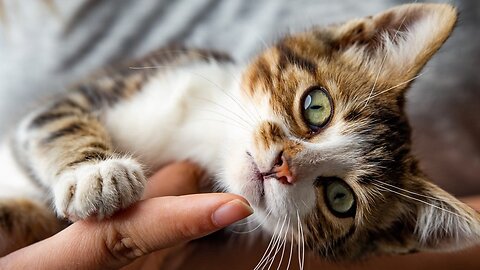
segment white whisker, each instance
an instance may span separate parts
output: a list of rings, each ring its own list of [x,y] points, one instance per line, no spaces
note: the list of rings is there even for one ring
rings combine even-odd
[[[391,87],[376,94],[371,96],[371,98],[374,98],[392,90],[398,87],[406,84],[409,83],[422,76],[425,73],[421,73],[416,76],[410,79]]]
[[[257,216],[256,216],[252,218],[248,221],[242,223],[238,223],[232,224],[235,226],[239,226],[249,224],[255,221],[256,221],[257,217],[256,219]],[[272,209],[270,209],[267,213],[265,217],[264,216],[263,221],[265,221],[271,213],[272,211]]]
[[[274,231],[272,235],[272,237],[265,251],[257,265],[255,266],[254,270],[257,270],[261,267],[267,256],[267,251],[268,253],[273,244],[275,239],[275,234],[278,228],[280,221],[281,220],[277,220],[276,227],[275,225]]]
[[[287,227],[285,231],[285,234],[281,245],[282,247],[282,251],[280,259],[278,266],[276,270],[279,270],[282,264],[285,251],[287,239],[288,231],[289,233],[290,223],[290,217],[288,220]],[[270,269],[270,268],[271,267],[267,268]],[[273,261],[272,262],[273,264]]]
[[[301,224],[299,213],[297,208],[296,215],[297,213],[297,233],[298,241],[297,239],[298,253],[298,257],[299,267],[302,268],[301,257],[301,245],[300,227],[300,222]]]
[[[237,119],[229,117],[230,116],[226,115],[214,110],[211,110],[203,108],[199,107],[201,108],[197,108],[197,110],[202,111],[208,112],[216,115],[224,119],[235,122],[236,124],[241,125],[244,129],[248,131],[249,129],[250,128],[243,123],[238,121]]]
[[[233,233],[240,234],[247,234],[252,232],[256,230],[262,226],[266,221],[271,213],[271,211],[269,211],[263,220],[263,222],[261,222],[254,228],[250,230],[246,231],[237,231],[229,229],[228,230]]]
[[[253,127],[252,123],[251,123],[247,121],[242,117],[233,111],[222,105],[218,103],[208,99],[194,96],[194,98],[196,98],[202,100],[203,100],[217,106],[222,109],[226,112],[227,112],[236,117],[240,120],[244,122],[246,124],[251,127]]]
[[[270,268],[274,261],[281,247],[280,245],[281,237],[283,231],[284,225],[285,227],[286,219],[287,215],[286,215],[283,222],[282,221],[282,226],[276,238],[276,240],[268,256],[269,257],[270,257],[262,268],[263,270],[267,265],[269,262],[269,268]],[[275,249],[274,253],[270,255],[270,254],[273,250],[274,249]]]
[[[227,121],[224,121],[216,119],[200,118],[198,118],[194,120],[200,121],[204,121],[215,122],[222,123],[222,124],[234,126],[238,128],[244,132],[249,132],[246,128],[236,123]]]
[[[216,87],[217,91],[218,89],[220,93],[222,93],[234,102],[254,123],[256,121],[255,120],[252,116],[240,102],[226,91],[225,89],[221,87],[216,83],[203,75],[189,70],[178,70],[182,72],[187,72],[203,79],[211,84]],[[128,67],[133,70],[150,69],[158,69],[165,68],[163,69],[172,68],[172,69],[177,68],[174,66],[162,65],[155,65],[151,66],[133,67]],[[235,82],[240,85],[240,82]]]
[[[283,230],[283,228],[285,225],[286,218],[284,218],[282,223],[282,227],[281,227],[279,232],[278,233],[275,237],[275,240],[271,248],[270,247],[270,252],[268,252],[267,256],[265,259],[264,264],[261,269],[265,269],[265,268],[269,262],[270,263],[273,259],[274,260],[278,252],[278,245],[280,242],[280,238],[282,234]],[[275,251],[272,250],[276,249],[275,250]]]
[[[386,52],[381,62],[379,70],[375,78],[375,80],[368,97],[367,98],[363,107],[362,110],[367,106],[375,89],[377,83],[383,68],[388,54]],[[395,40],[400,30],[403,26],[405,22],[406,18],[406,16],[404,16],[400,25],[396,31],[392,40]]]
[[[291,233],[290,248],[290,252],[288,261],[287,265],[286,270],[288,270],[290,267],[293,251],[294,241],[294,237],[293,239],[294,235],[292,231]]]
[[[305,243],[303,227],[301,220],[300,223],[301,236],[302,242],[302,261],[301,268],[302,270],[304,269],[305,253]]]
[[[243,110],[248,117],[254,122],[256,121],[252,118],[252,117],[247,111],[238,101],[238,100],[231,95],[216,83],[204,76],[200,74],[190,71],[188,72],[192,72],[191,73],[198,76],[204,79],[208,82],[217,87],[218,90],[232,100],[239,108]]]
[[[463,203],[458,201],[448,200],[441,199],[436,197],[426,195],[411,191],[385,182],[382,182],[378,180],[374,180],[374,182],[379,183],[377,184],[385,185],[410,194],[425,198],[441,202],[446,202],[454,204],[462,205]]]
[[[463,216],[459,214],[449,210],[441,207],[437,205],[427,202],[411,196],[392,190],[384,186],[374,183],[372,183],[372,184],[385,191],[391,192],[410,199],[417,201],[432,207],[451,214],[463,219],[468,222],[470,222],[470,220]]]

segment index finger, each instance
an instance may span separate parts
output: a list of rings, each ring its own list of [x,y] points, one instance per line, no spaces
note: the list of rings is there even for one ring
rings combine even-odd
[[[175,197],[161,197],[149,199],[138,203],[125,211],[114,216],[110,219],[99,222],[89,221],[80,221],[75,223],[59,233],[47,239],[12,253],[0,259],[0,269],[66,269],[96,269],[117,268],[125,265],[139,257],[156,250],[169,247],[198,238],[218,230],[250,215],[253,211],[245,200],[238,195],[222,193],[223,194],[198,194]]]

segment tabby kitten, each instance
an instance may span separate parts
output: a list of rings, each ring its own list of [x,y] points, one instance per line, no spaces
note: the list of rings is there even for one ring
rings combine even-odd
[[[189,159],[204,167],[221,189],[245,196],[255,209],[255,218],[265,230],[277,235],[287,235],[318,254],[334,260],[359,258],[369,254],[400,253],[428,250],[456,250],[479,243],[480,219],[476,212],[430,182],[418,167],[417,161],[411,154],[410,126],[404,112],[405,92],[427,61],[448,38],[456,21],[456,10],[448,4],[411,4],[393,8],[377,15],[287,36],[263,52],[246,66],[236,64],[223,54],[199,50],[161,50],[127,67],[108,70],[76,86],[59,99],[29,115],[1,147],[0,255],[59,231],[62,225],[55,216],[73,221],[93,216],[105,218],[141,199],[148,175],[169,161]]]

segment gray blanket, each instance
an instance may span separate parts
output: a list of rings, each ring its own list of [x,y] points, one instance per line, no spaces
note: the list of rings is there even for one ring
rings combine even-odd
[[[231,53],[238,61],[244,61],[272,42],[283,33],[300,31],[312,25],[339,22],[353,17],[369,15],[405,1],[393,0],[371,0],[367,1],[347,0],[340,1],[326,0],[290,0],[266,1],[244,0],[184,0],[170,1],[148,0],[36,0],[0,0],[0,135],[23,114],[58,93],[68,85],[102,66],[145,54],[158,47],[174,43],[221,50]],[[453,36],[425,70],[408,95],[407,109],[414,128],[414,148],[421,160],[421,165],[436,182],[458,195],[480,193],[480,81],[477,77],[480,72],[480,3],[474,0],[456,0],[452,1],[461,9],[460,22]]]

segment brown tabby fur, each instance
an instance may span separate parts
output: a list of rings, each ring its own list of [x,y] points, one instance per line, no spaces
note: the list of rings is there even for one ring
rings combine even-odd
[[[437,37],[429,42],[428,49],[420,53],[411,67],[401,73],[378,60],[369,62],[381,48],[382,35],[386,32],[393,40],[396,32],[404,30],[430,8],[437,8],[432,5],[421,6],[412,4],[400,10],[390,10],[376,16],[351,21],[341,25],[315,29],[302,34],[286,37],[255,59],[244,76],[244,87],[250,96],[271,93],[270,101],[275,112],[285,117],[292,133],[299,137],[314,142],[322,134],[314,133],[304,123],[296,95],[310,86],[323,86],[329,90],[336,108],[332,122],[343,119],[347,126],[343,132],[347,134],[361,134],[365,139],[362,143],[363,165],[371,165],[362,175],[356,176],[354,190],[365,190],[365,197],[357,216],[347,221],[336,218],[325,208],[322,187],[318,188],[318,211],[310,216],[307,223],[309,233],[306,237],[306,245],[329,259],[360,257],[367,253],[407,253],[433,248],[441,243],[432,236],[432,241],[420,245],[413,234],[416,227],[418,208],[422,203],[413,199],[382,191],[376,182],[384,182],[418,194],[443,197],[448,201],[454,201],[453,197],[431,184],[427,177],[419,170],[417,159],[411,155],[411,130],[404,111],[405,93],[413,79],[449,36],[456,20],[455,12],[448,6],[441,7],[447,21]],[[474,224],[479,216],[475,211],[463,205],[443,202],[432,202],[455,213],[461,213]],[[268,146],[279,136],[273,131],[279,128],[269,127],[271,134],[256,137],[260,144]],[[363,60],[359,60],[358,56],[344,52],[353,46],[363,47]],[[454,232],[446,230],[437,237],[455,237]],[[407,194],[418,200],[425,200],[422,196]],[[370,99],[372,87],[375,89],[374,97]],[[375,95],[379,92],[391,88],[383,94]],[[292,151],[290,158],[296,157]],[[368,105],[362,102],[369,99]],[[325,242],[325,238],[334,240]]]

